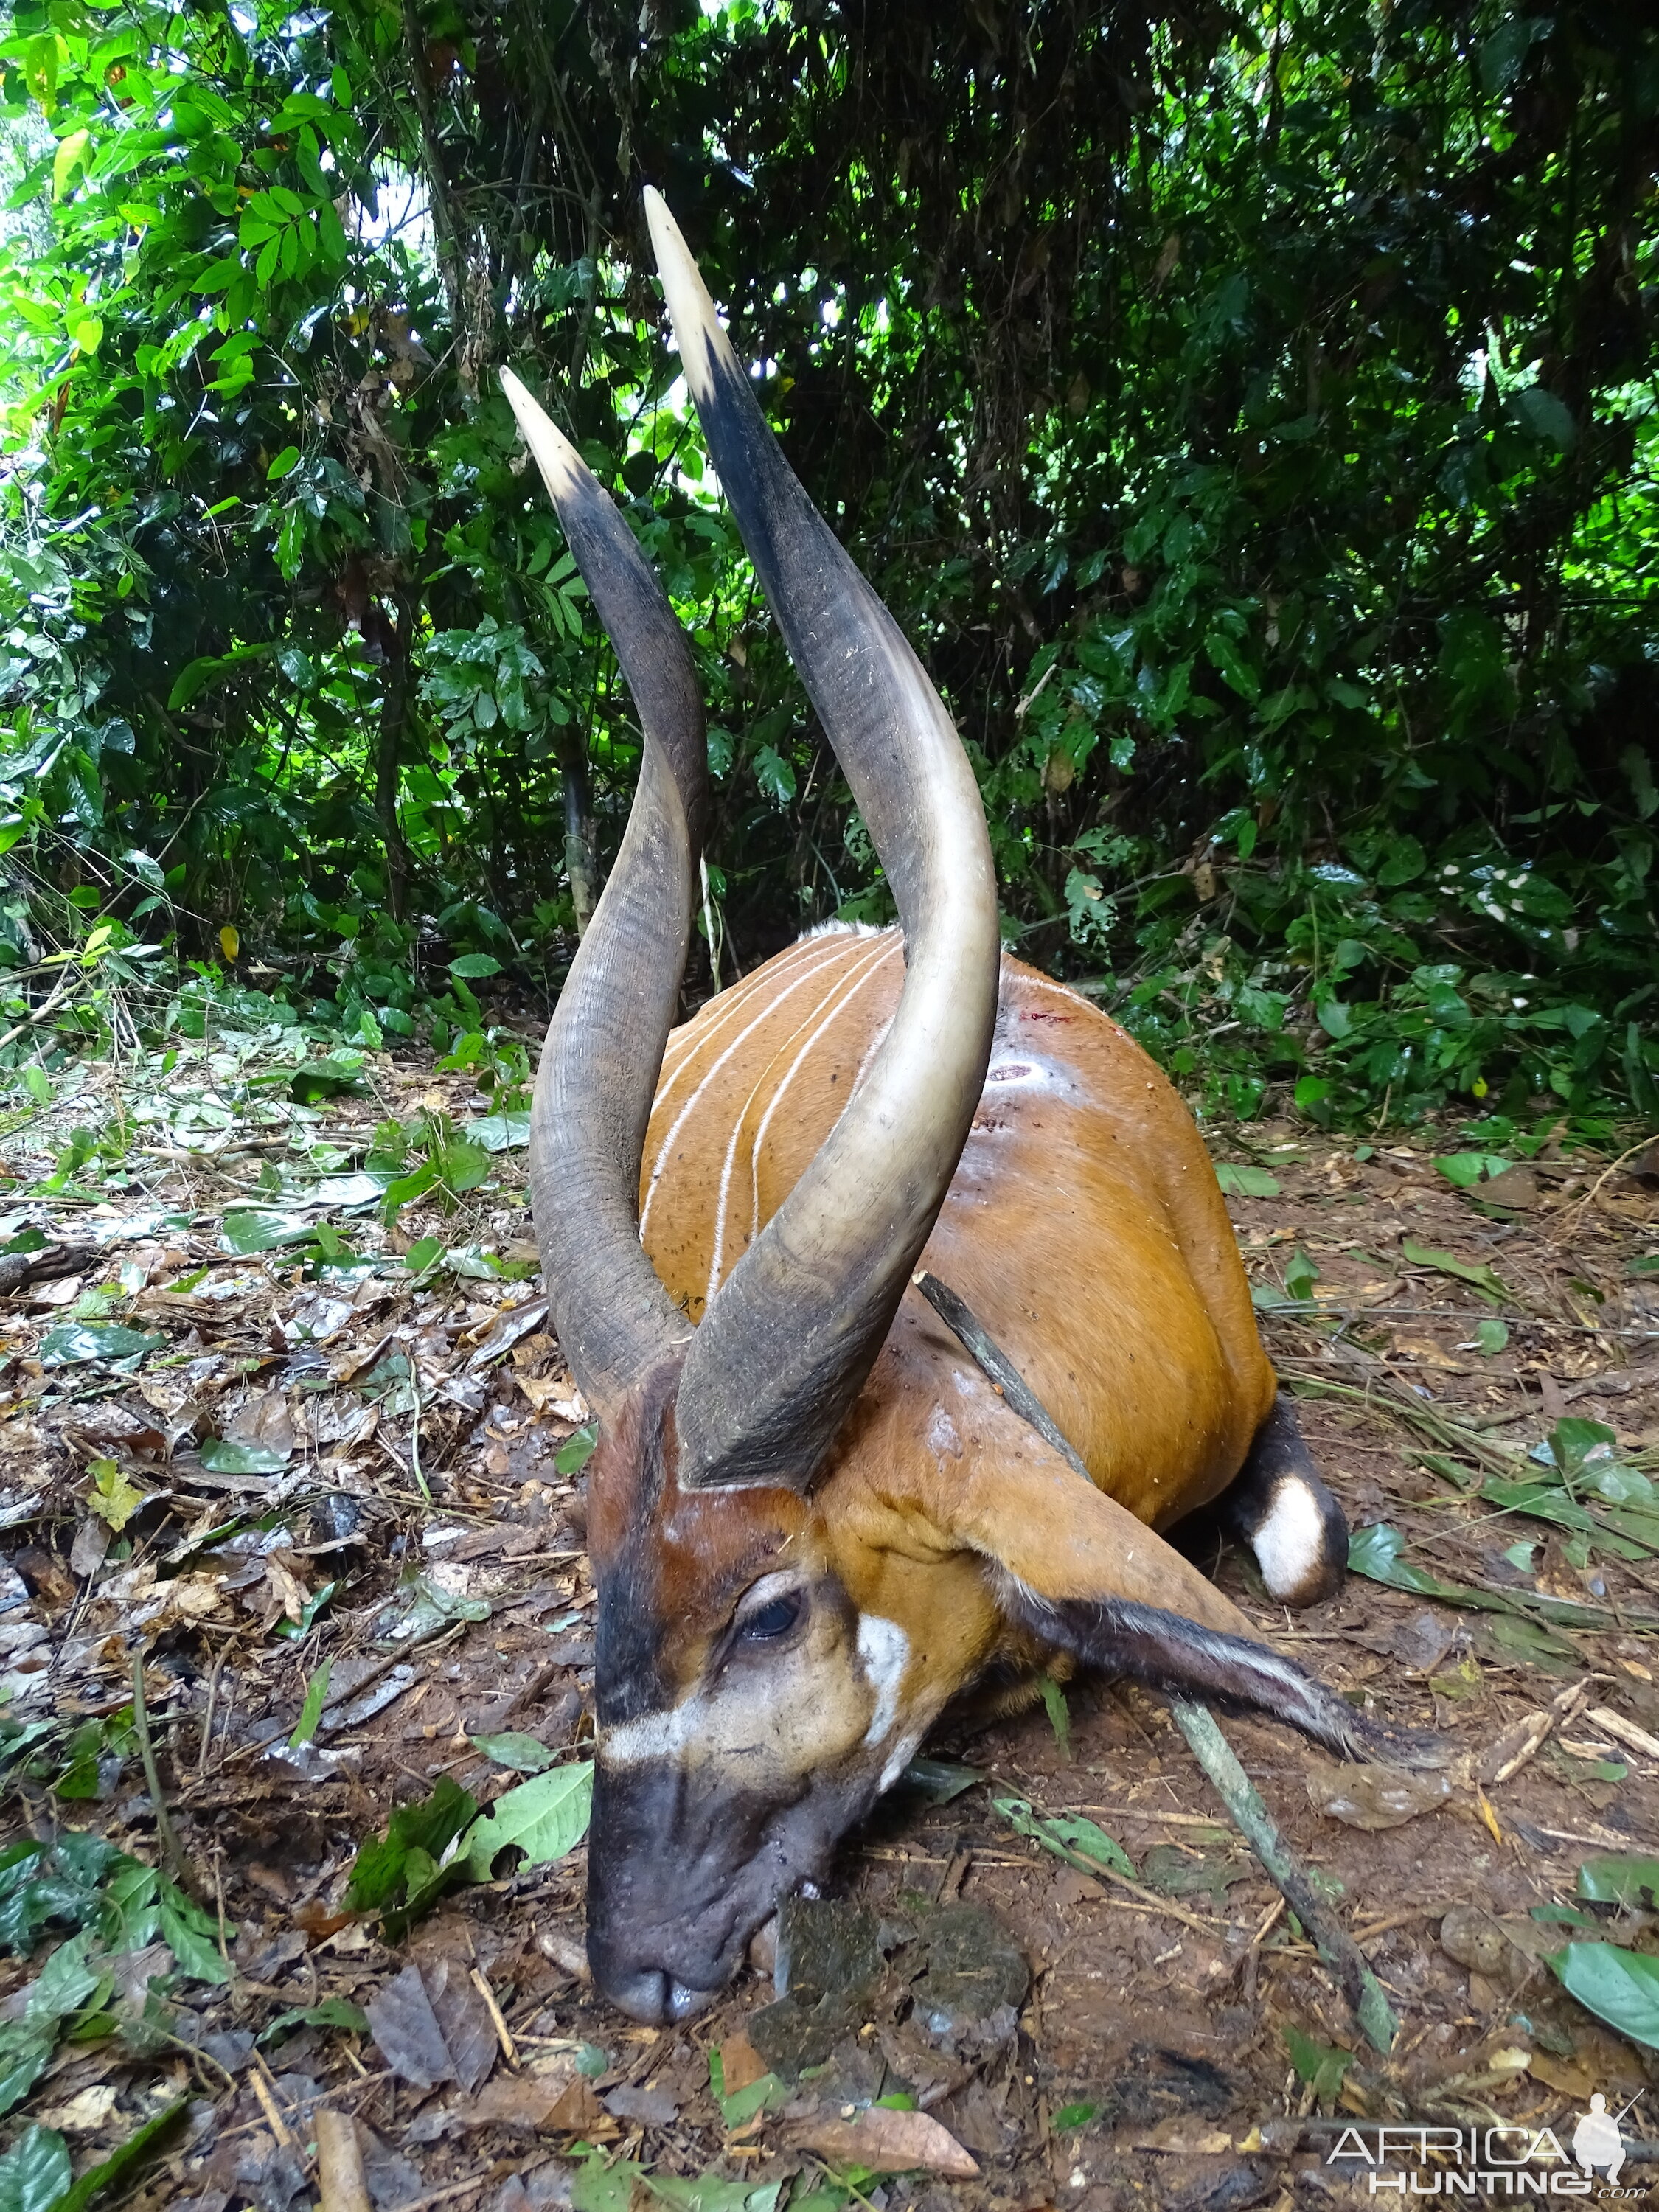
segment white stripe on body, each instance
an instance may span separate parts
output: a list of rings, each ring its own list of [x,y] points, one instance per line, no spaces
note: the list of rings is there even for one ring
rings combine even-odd
[[[748,1005],[775,966],[789,963],[810,946],[811,939],[804,939],[714,997],[702,1011],[708,1018],[701,1029],[695,1020],[674,1030],[666,1042],[653,1111],[663,1103],[696,1053]]]
[[[840,957],[840,946],[830,946],[827,959],[822,957],[802,968],[802,972],[764,1006],[712,1062],[672,1123],[652,1166],[639,1231],[643,1241],[651,1209],[671,1153],[688,1119],[716,1076],[757,1028],[789,996],[819,969]],[[658,1103],[661,1103],[663,1092],[659,1091]]]
[[[763,1146],[772,1118],[803,1064],[851,1001],[897,948],[894,942],[883,943],[845,970],[771,1059],[739,1112],[723,1162],[707,1298],[712,1301],[722,1279],[725,1237],[731,1187],[741,1133],[747,1114],[779,1058],[809,1024],[815,1023],[762,1115],[750,1147],[751,1182],[750,1240],[759,1233],[758,1168]]]

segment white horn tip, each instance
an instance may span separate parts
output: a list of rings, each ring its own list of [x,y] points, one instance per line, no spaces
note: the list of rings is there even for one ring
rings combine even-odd
[[[510,368],[503,367],[498,372],[501,387],[512,407],[522,436],[536,460],[550,495],[556,501],[577,489],[588,472],[578,452],[550,419],[521,380]]]
[[[663,198],[653,186],[645,187],[644,197],[647,223],[657,266],[693,398],[701,404],[712,390],[712,359],[726,342],[697,264]]]

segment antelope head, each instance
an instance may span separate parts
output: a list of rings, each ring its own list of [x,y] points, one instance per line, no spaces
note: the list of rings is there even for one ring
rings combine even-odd
[[[596,1585],[596,1771],[589,1853],[588,1950],[599,1988],[640,2020],[679,2020],[701,2007],[735,1972],[749,1937],[792,1887],[821,1875],[836,1840],[890,1781],[947,1698],[1013,1638],[1289,1707],[1316,1687],[1240,1635],[1243,1620],[1165,1544],[1073,1471],[957,1363],[907,1286],[956,1170],[984,1083],[998,997],[1000,952],[994,878],[980,798],[955,728],[898,628],[812,507],[767,428],[685,246],[659,198],[647,193],[650,230],[685,374],[726,500],[893,888],[902,926],[906,970],[896,1011],[829,1137],[692,1328],[657,1275],[639,1237],[641,1150],[687,954],[707,793],[704,720],[684,635],[632,533],[570,446],[509,371],[502,380],[632,691],[646,740],[638,789],[619,854],[549,1026],[532,1109],[531,1187],[547,1287],[562,1346],[601,1427],[589,1474],[589,1540]],[[933,1435],[947,1396],[975,1449],[951,1472]],[[1301,1723],[1339,1740],[1352,1712],[1333,1700]]]
[[[540,1064],[532,1118],[530,1185],[558,1340],[601,1426],[589,1471],[589,1543],[597,1586],[595,1790],[589,1863],[589,1948],[598,1984],[626,2010],[648,2021],[685,2016],[730,1978],[750,1934],[793,1883],[821,1871],[833,1842],[875,1796],[889,1759],[902,1637],[857,1613],[811,1499],[812,1484],[878,1352],[956,1167],[985,1077],[999,983],[995,882],[978,791],[953,726],[898,628],[805,496],[770,434],[680,234],[660,198],[647,192],[649,226],[684,371],[720,481],[784,636],[879,853],[905,927],[906,974],[897,1014],[838,1125],[694,1329],[670,1298],[639,1242],[638,1189],[642,1144],[687,954],[708,785],[703,714],[683,633],[629,528],[574,450],[510,371],[502,381],[632,691],[646,740],[638,789],[619,854],[552,1018]]]

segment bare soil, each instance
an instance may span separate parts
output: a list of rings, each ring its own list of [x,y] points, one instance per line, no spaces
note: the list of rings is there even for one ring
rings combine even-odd
[[[63,1720],[11,1786],[13,1832],[88,1827],[155,1864],[156,1811],[135,1758],[82,1760],[80,1797],[53,1794],[69,1734],[130,1704],[134,1650],[177,1840],[222,1927],[229,1985],[184,1984],[173,2040],[141,2056],[120,2040],[63,2046],[20,2115],[64,2129],[80,2172],[178,2095],[192,2101],[137,2201],[283,2212],[315,2199],[314,2114],[325,2104],[360,2123],[378,2212],[449,2201],[507,2212],[568,2199],[576,2139],[672,2174],[769,2180],[821,2169],[798,2142],[812,2098],[861,2103],[896,2084],[884,2023],[868,2022],[793,2106],[727,2131],[710,2089],[709,2059],[775,1992],[752,1972],[708,2016],[661,2034],[622,2021],[580,1979],[584,1854],[452,1894],[396,1944],[340,1905],[356,1851],[446,1773],[484,1802],[516,1782],[472,1741],[514,1730],[573,1757],[590,1735],[592,1655],[581,1477],[555,1464],[584,1413],[526,1279],[307,1278],[288,1247],[238,1260],[222,1249],[226,1208],[299,1206],[308,1151],[331,1140],[349,1176],[379,1119],[428,1103],[462,1121],[489,1110],[466,1079],[379,1061],[369,1097],[258,1127],[134,1130],[125,1190],[12,1200],[73,1262],[3,1300],[6,1403],[0,1412],[0,1649],[18,1721]],[[1281,2207],[1361,2189],[1330,2156],[1347,2120],[1514,2121],[1570,2133],[1593,2089],[1631,2113],[1626,2137],[1659,2136],[1659,2057],[1602,2026],[1561,1990],[1541,1956],[1573,1931],[1532,1918],[1534,1907],[1573,1905],[1584,1859],[1659,1844],[1659,1568],[1650,1553],[1626,1559],[1479,1497],[1479,1444],[1537,1443],[1564,1414],[1604,1422],[1627,1463],[1659,1465],[1659,1281],[1627,1272],[1659,1247],[1659,1176],[1553,1146],[1491,1198],[1455,1188],[1432,1161],[1461,1147],[1446,1127],[1376,1147],[1259,1124],[1218,1150],[1274,1176],[1279,1194],[1229,1200],[1252,1279],[1273,1294],[1297,1253],[1319,1270],[1312,1299],[1262,1319],[1315,1453],[1358,1530],[1387,1522],[1419,1568],[1514,1606],[1487,1611],[1352,1576],[1335,1600],[1293,1618],[1267,1601],[1247,1560],[1214,1544],[1201,1555],[1268,1641],[1394,1723],[1443,1731],[1462,1758],[1443,1801],[1375,1832],[1332,1814],[1329,1762],[1265,1721],[1227,1721],[1228,1735],[1297,1853],[1324,1878],[1402,2023],[1389,2057],[1368,2048],[1338,1987],[1237,1836],[1156,1696],[1104,1681],[1070,1686],[1068,1745],[1042,1707],[929,1747],[988,1777],[944,1805],[902,1787],[842,1853],[837,1893],[888,1916],[957,1900],[988,1908],[1024,1952],[1034,1978],[1016,2032],[931,2108],[981,2166],[977,2181],[866,2180],[858,2201],[885,2207]],[[335,1996],[363,2007],[413,1962],[489,1990],[518,2062],[484,2046],[493,2084],[421,2087],[369,2038],[319,2025],[253,2043],[274,2018]],[[458,1212],[330,1217],[359,1252],[392,1255],[423,1232],[527,1259],[520,1150]],[[167,1340],[138,1371],[42,1358],[76,1298],[103,1284],[120,1291],[107,1318]],[[1064,1864],[994,1809],[1008,1799],[1093,1819],[1133,1860],[1136,1891]],[[398,1582],[418,1566],[436,1609],[406,1647],[386,1643]],[[1298,2078],[1285,2031],[1354,2055],[1339,2091]],[[604,2053],[562,2130],[532,2085],[566,2079],[575,2045]],[[64,1130],[37,1122],[8,1146],[20,1192],[40,1176]],[[1548,1735],[1502,1781],[1489,1754],[1553,1705]],[[322,1658],[333,1670],[315,1741],[286,1748]],[[143,1496],[117,1536],[87,1499],[118,1478]],[[265,1452],[269,1471],[222,1471],[214,1437]],[[1602,1932],[1653,1951],[1654,1916],[1626,1911]],[[39,1972],[40,1954],[0,1961],[0,1999]],[[1586,1626],[1541,1619],[1540,1597],[1593,1607]],[[1494,1271],[1496,1303],[1439,1261]],[[1506,1346],[1475,1349],[1478,1322],[1504,1319]]]

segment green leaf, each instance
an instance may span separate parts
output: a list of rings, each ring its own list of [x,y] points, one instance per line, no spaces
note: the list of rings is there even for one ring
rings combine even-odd
[[[520,1772],[535,1774],[556,1763],[559,1754],[530,1735],[510,1731],[500,1734],[471,1737],[468,1740],[494,1763]]]
[[[283,448],[270,462],[266,472],[267,481],[273,483],[288,476],[297,465],[301,457],[299,448],[291,445]]]
[[[79,2008],[99,1985],[100,1975],[87,1966],[85,1954],[92,1936],[89,1930],[84,1930],[59,1945],[27,1992],[25,2018],[28,2025],[46,2030]]]
[[[1577,428],[1571,410],[1560,398],[1540,385],[1531,386],[1512,394],[1510,404],[1518,419],[1539,439],[1550,442],[1563,453],[1570,451],[1577,441]]]
[[[331,1056],[307,1062],[294,1071],[288,1079],[289,1095],[299,1103],[310,1105],[337,1097],[362,1095],[364,1086],[361,1060]]]
[[[787,2101],[793,2092],[776,2075],[769,2072],[728,2096],[724,2088],[723,2053],[718,2047],[711,2047],[709,2053],[710,2087],[728,2130],[741,2127],[763,2109],[772,2109]]]
[[[188,2106],[189,2099],[180,2098],[143,2124],[106,2160],[88,2170],[54,2206],[52,2212],[81,2212],[97,2195],[119,2185],[183,2116]]]
[[[462,956],[450,963],[450,971],[452,975],[468,980],[493,977],[501,972],[501,962],[487,953],[476,952]]]
[[[781,811],[786,808],[793,801],[797,786],[794,767],[770,744],[762,744],[754,755],[753,768],[757,785],[763,794]]]
[[[1495,1316],[1485,1316],[1476,1323],[1473,1334],[1473,1340],[1477,1349],[1486,1357],[1494,1356],[1507,1347],[1510,1334],[1507,1324]]]
[[[331,1671],[331,1660],[326,1657],[309,1679],[301,1713],[289,1741],[289,1748],[298,1748],[310,1742],[314,1736],[321,1718]]]
[[[1051,1675],[1044,1674],[1040,1680],[1040,1691],[1062,1762],[1069,1763],[1072,1756],[1069,1712],[1063,1688]]]
[[[94,1481],[87,1500],[90,1510],[106,1523],[112,1532],[119,1533],[134,1513],[146,1502],[147,1494],[131,1483],[113,1460],[106,1458],[89,1462],[88,1470]]]
[[[900,1778],[900,1786],[913,1790],[936,1805],[946,1804],[987,1779],[987,1771],[955,1761],[920,1756],[912,1759]]]
[[[51,1328],[43,1339],[37,1356],[44,1366],[62,1365],[88,1362],[137,1359],[165,1346],[166,1337],[112,1323],[65,1322]]]
[[[1275,1197],[1281,1194],[1281,1184],[1270,1172],[1255,1165],[1223,1162],[1216,1164],[1215,1170],[1218,1182],[1224,1194],[1230,1196],[1260,1197]]]
[[[317,2005],[290,2009],[276,2016],[256,2039],[262,2046],[276,2040],[296,2026],[331,2027],[360,2035],[370,2033],[370,2024],[365,2013],[349,2001],[338,1996],[324,1999]]]
[[[1585,1475],[1592,1457],[1611,1462],[1617,1449],[1616,1432],[1610,1426],[1581,1416],[1566,1416],[1557,1421],[1547,1439],[1551,1458],[1570,1484]]]
[[[1534,38],[1549,28],[1549,20],[1514,12],[1506,15],[1481,45],[1479,55],[1479,70],[1482,91],[1492,98],[1506,91],[1517,76]]]
[[[526,1110],[498,1114],[471,1121],[464,1125],[465,1134],[492,1153],[526,1146],[530,1140],[531,1115]]]
[[[1104,1868],[1131,1879],[1138,1879],[1135,1868],[1122,1847],[1085,1816],[1073,1814],[1046,1816],[1036,1814],[1027,1800],[993,1800],[994,1809],[1021,1834],[1025,1835],[1066,1862],[1085,1872]]]
[[[392,1814],[385,1838],[364,1846],[356,1856],[346,1893],[347,1909],[355,1911],[378,1911],[388,1908],[404,1890],[410,1854],[418,1850],[435,1863],[477,1815],[477,1802],[447,1775],[441,1776],[429,1797],[419,1804],[399,1807]]]
[[[731,2180],[712,2174],[685,2176],[646,2172],[641,2177],[649,2195],[672,2208],[672,2212],[775,2212],[782,2182],[757,2184],[751,2176]]]
[[[1284,1274],[1287,1296],[1299,1304],[1311,1302],[1315,1285],[1319,1279],[1319,1271],[1304,1251],[1297,1247],[1286,1265]]]
[[[643,2181],[645,2169],[638,2164],[621,2160],[609,2164],[602,2153],[592,2152],[581,2163],[571,2181],[571,2203],[574,2212],[629,2212],[635,2183]]]
[[[1297,2078],[1313,2087],[1316,2100],[1332,2100],[1340,2089],[1344,2077],[1353,2063],[1353,2052],[1338,2047],[1323,2045],[1288,2023],[1280,2030]]]
[[[52,195],[54,200],[61,200],[67,191],[74,170],[82,163],[90,144],[90,131],[83,128],[70,133],[59,142],[53,159]]]
[[[472,1878],[482,1882],[492,1879],[495,1861],[508,1845],[516,1845],[524,1851],[527,1866],[543,1865],[564,1856],[586,1834],[591,1811],[592,1768],[589,1763],[559,1767],[506,1792],[480,1819],[470,1839],[466,1866]]]
[[[64,2136],[36,2124],[27,2129],[0,2160],[0,2212],[53,2212],[71,2186],[71,2165]]]
[[[0,2022],[0,2115],[13,2109],[30,2091],[51,2060],[56,2039],[56,2025],[46,2028],[24,2022]]]
[[[229,1974],[218,1945],[218,1931],[215,1922],[192,1903],[170,1881],[162,1879],[158,1885],[161,1936],[173,1952],[180,1970],[190,1978],[210,1984],[222,1984],[228,1981]]]
[[[598,1437],[597,1424],[591,1424],[574,1431],[560,1448],[555,1458],[556,1471],[562,1474],[576,1473],[584,1466],[596,1447]]]
[[[1095,2103],[1078,2102],[1066,2105],[1053,2115],[1052,2124],[1054,2129],[1064,2131],[1072,2131],[1087,2125],[1096,2116],[1100,2108]]]
[[[1480,1295],[1494,1303],[1504,1301],[1514,1302],[1513,1295],[1503,1284],[1489,1264],[1465,1262],[1443,1251],[1425,1247],[1408,1237],[1401,1241],[1404,1258],[1412,1265],[1428,1267],[1471,1285]]]
[[[313,1233],[311,1223],[299,1217],[267,1208],[249,1208],[226,1213],[222,1227],[221,1245],[227,1252],[243,1256],[252,1256],[310,1240]]]
[[[1570,1944],[1561,1952],[1547,1955],[1547,1961],[1567,1990],[1594,2014],[1636,2042],[1659,2051],[1659,1960],[1607,1943]]]
[[[1634,1854],[1601,1855],[1581,1863],[1577,1893],[1590,1900],[1615,1903],[1632,1910],[1659,1911],[1659,1858]]]
[[[1256,671],[1245,660],[1236,641],[1224,631],[1212,630],[1205,639],[1205,648],[1208,658],[1232,690],[1248,701],[1254,702],[1260,696],[1260,679]]]
[[[1475,1152],[1435,1158],[1433,1164],[1437,1170],[1459,1188],[1469,1189],[1504,1172],[1515,1163],[1501,1156]]]
[[[212,1438],[201,1447],[198,1455],[202,1466],[210,1472],[231,1475],[258,1475],[281,1473],[287,1466],[291,1455],[291,1448],[280,1449],[225,1438]]]

